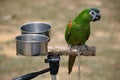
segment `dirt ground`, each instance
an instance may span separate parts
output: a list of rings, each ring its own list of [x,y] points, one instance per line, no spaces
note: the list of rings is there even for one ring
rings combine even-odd
[[[16,42],[15,37],[22,34],[21,33],[20,28],[22,24],[29,22],[33,22],[37,21],[42,22],[47,22],[51,24],[52,25],[51,36],[51,41],[49,42],[49,46],[56,47],[54,46],[61,47],[67,47],[67,45],[64,38],[64,33],[67,22],[72,19],[77,15],[79,14],[79,12],[86,8],[91,7],[95,7],[99,9],[100,9],[102,17],[100,21],[95,23],[91,23],[91,35],[88,41],[87,40],[87,45],[94,46],[96,46],[96,51],[97,56],[93,57],[81,57],[81,69],[82,73],[81,76],[82,76],[81,80],[119,80],[120,72],[119,68],[120,68],[119,60],[120,56],[119,52],[120,52],[120,17],[119,15],[120,11],[119,12],[120,4],[119,6],[120,1],[118,0],[110,0],[112,1],[107,0],[103,1],[104,0],[91,0],[87,1],[83,0],[74,0],[76,1],[68,0],[51,0],[47,1],[43,0],[34,0],[36,1],[30,0],[0,0],[0,36],[1,34],[0,43],[0,80],[9,80],[19,75],[34,71],[39,70],[39,66],[41,69],[49,65],[47,65],[43,64],[43,61],[39,61],[39,59],[43,59],[46,57],[29,58],[16,56]],[[74,67],[73,73],[70,75],[67,74],[67,65],[68,57],[64,56],[66,57],[61,57],[61,62],[60,71],[58,75],[58,80],[76,80],[77,78],[77,60]],[[34,79],[35,80],[43,79],[45,80],[49,80],[50,76],[47,75],[49,74],[45,74]],[[28,64],[32,65],[30,68]],[[41,67],[41,65],[42,64],[45,66]]]

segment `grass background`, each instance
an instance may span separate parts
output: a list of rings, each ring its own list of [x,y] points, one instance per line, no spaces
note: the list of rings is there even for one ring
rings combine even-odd
[[[20,25],[21,25],[28,22],[38,21],[47,22],[51,24],[52,26],[52,38],[48,46],[52,46],[67,47],[67,45],[64,39],[64,32],[67,22],[72,19],[77,15],[84,9],[90,7],[95,7],[99,9],[100,9],[102,17],[100,21],[99,22],[91,23],[91,35],[88,41],[87,42],[88,45],[92,46],[96,46],[97,50],[96,54],[98,54],[94,57],[86,57],[82,56],[80,60],[81,66],[81,80],[119,80],[120,78],[120,25],[120,15],[119,17],[120,12],[119,7],[120,9],[120,0],[91,0],[87,1],[83,0],[34,0],[0,0],[0,36],[1,34],[0,43],[0,80],[10,80],[20,75],[35,71],[41,70],[48,67],[48,64],[44,64],[44,59],[47,58],[42,56],[36,57],[28,57],[16,56],[15,43],[15,37],[19,35],[20,35]],[[72,73],[73,74],[69,75],[67,73],[67,67],[68,57],[66,56],[61,56],[60,67],[60,68],[59,72],[57,76],[58,80],[76,80],[77,78],[77,59]],[[50,80],[51,76],[47,73],[37,77],[32,80]]]

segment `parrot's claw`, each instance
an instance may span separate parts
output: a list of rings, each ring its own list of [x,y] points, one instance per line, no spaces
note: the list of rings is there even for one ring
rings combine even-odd
[[[68,47],[72,53],[72,46],[70,45],[68,45]]]
[[[69,50],[74,53],[78,52],[77,46],[74,46],[68,45]]]
[[[87,45],[83,45],[85,46],[85,50],[88,50],[89,47]]]

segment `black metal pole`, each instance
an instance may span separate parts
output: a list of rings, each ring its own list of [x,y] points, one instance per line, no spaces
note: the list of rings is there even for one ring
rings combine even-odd
[[[48,63],[49,61],[50,72],[52,80],[58,80],[56,78],[57,72],[58,74],[59,67],[60,55],[48,55],[48,57],[45,61]]]
[[[19,77],[12,79],[13,80],[29,80],[34,78],[39,75],[50,71],[50,68],[48,68],[37,72],[33,72]]]

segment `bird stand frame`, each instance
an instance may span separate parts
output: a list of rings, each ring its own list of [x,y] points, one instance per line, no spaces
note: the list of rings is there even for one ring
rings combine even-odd
[[[31,73],[12,79],[15,80],[28,80],[32,79],[41,74],[43,74],[50,71],[51,76],[52,80],[57,80],[56,76],[59,70],[59,68],[60,56],[65,55],[77,55],[78,51],[82,57],[82,55],[85,56],[95,56],[96,49],[94,48],[96,47],[89,47],[85,45],[83,45],[72,47],[72,51],[69,50],[69,48],[63,48],[57,47],[59,48],[53,47],[48,47],[47,43],[50,41],[50,30],[51,26],[47,23],[36,22],[32,22],[30,23],[29,23],[22,25],[21,30],[22,30],[21,33],[22,35],[21,36],[17,36],[16,39],[16,48],[17,54],[23,55],[26,56],[47,56],[47,59],[45,59],[45,63],[49,63],[49,68],[36,72]],[[34,29],[35,28],[37,29]]]

